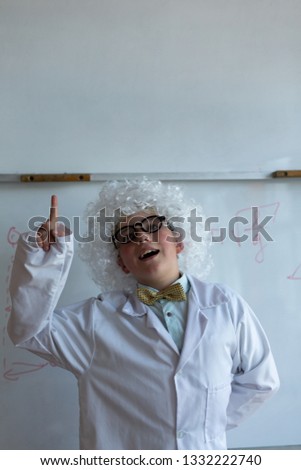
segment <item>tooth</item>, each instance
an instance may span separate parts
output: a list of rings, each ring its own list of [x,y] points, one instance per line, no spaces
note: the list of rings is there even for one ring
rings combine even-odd
[[[152,253],[156,251],[154,250],[149,250],[145,252],[141,255],[142,260],[146,255],[148,255],[150,253]]]

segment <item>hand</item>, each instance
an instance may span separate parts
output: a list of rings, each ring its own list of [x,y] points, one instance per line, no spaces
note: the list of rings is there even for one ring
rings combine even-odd
[[[70,234],[70,230],[66,228],[63,224],[58,224],[58,199],[56,195],[51,196],[51,201],[50,214],[49,218],[45,223],[40,226],[38,230],[36,239],[38,246],[46,252],[50,250],[51,244],[55,244],[57,237],[65,236]]]

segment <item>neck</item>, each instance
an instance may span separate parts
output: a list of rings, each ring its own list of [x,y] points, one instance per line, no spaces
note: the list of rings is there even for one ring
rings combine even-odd
[[[176,281],[181,277],[181,273],[179,271],[176,276],[171,277],[167,279],[161,280],[155,279],[157,280],[152,281],[142,282],[142,283],[159,291],[160,291],[164,289],[175,282]]]

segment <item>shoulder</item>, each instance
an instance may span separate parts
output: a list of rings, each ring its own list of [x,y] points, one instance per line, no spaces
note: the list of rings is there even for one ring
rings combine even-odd
[[[223,312],[223,314],[230,318],[235,329],[242,323],[253,321],[257,322],[258,321],[252,309],[244,298],[237,292],[226,284],[205,282],[199,280],[193,277],[189,276],[190,281],[193,294],[197,300],[200,308],[204,310],[204,313],[208,314],[211,308],[210,315],[214,312]]]
[[[226,284],[201,281],[193,276],[187,275],[190,282],[192,291],[197,298],[200,306],[203,308],[209,308],[224,305],[231,314],[232,315],[241,317],[248,312],[253,312],[247,301],[234,289]]]
[[[102,315],[110,314],[122,309],[123,305],[127,302],[128,296],[125,292],[119,291],[115,291],[111,292],[106,292],[101,294],[96,297],[92,297],[64,306],[55,310],[56,316],[64,317],[69,319],[73,318],[76,322],[83,322],[86,326],[89,324],[93,324],[95,318],[101,318]]]
[[[235,324],[248,318],[252,318],[255,319],[256,317],[252,308],[246,300],[233,288],[223,283],[213,283],[200,281],[192,276],[189,276],[192,288],[200,301],[200,305],[204,308],[208,308],[218,306],[220,306],[228,312]]]
[[[222,283],[206,282],[202,281],[191,275],[187,275],[193,292],[199,299],[201,303],[204,307],[210,307],[221,304],[226,303],[233,301],[233,298],[240,298],[239,294],[233,289],[227,285]]]

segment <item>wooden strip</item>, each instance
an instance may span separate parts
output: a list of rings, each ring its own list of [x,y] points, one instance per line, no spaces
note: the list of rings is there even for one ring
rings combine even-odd
[[[26,174],[20,176],[20,181],[25,183],[46,182],[75,182],[90,181],[92,175],[88,174],[69,174],[65,173],[63,174]]]

